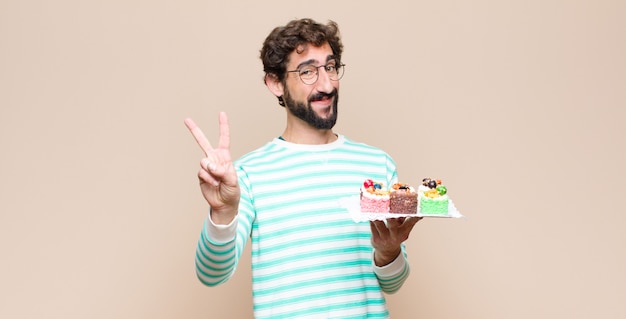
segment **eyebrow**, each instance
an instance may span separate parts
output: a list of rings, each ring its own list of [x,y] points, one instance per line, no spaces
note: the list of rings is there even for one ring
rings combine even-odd
[[[296,68],[297,69],[301,68],[302,66],[314,64],[317,60],[313,59],[309,59],[309,60],[304,61],[299,64],[298,65]],[[326,62],[330,61],[331,60],[336,59],[336,55],[331,55],[333,54],[326,56]]]

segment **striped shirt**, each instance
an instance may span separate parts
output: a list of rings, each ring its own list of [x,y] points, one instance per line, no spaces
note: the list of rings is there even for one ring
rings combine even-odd
[[[392,264],[377,268],[373,263],[373,249],[371,245],[371,232],[369,223],[356,223],[350,217],[348,212],[337,203],[341,197],[357,196],[363,181],[368,178],[390,185],[397,181],[396,165],[392,158],[380,149],[352,141],[341,135],[335,142],[322,145],[308,145],[294,144],[277,139],[246,155],[234,163],[239,177],[241,196],[237,218],[229,225],[216,225],[207,217],[197,246],[196,259],[196,270],[199,280],[205,285],[214,286],[224,282],[233,275],[247,239],[251,239],[254,318],[389,318],[384,293],[396,292],[410,274],[405,250]]]

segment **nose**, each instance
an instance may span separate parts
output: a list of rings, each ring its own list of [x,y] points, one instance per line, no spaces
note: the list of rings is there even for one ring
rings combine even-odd
[[[331,81],[329,75],[325,69],[325,68],[322,67],[318,69],[318,79],[316,83],[316,88],[318,92],[325,93],[331,93],[335,88],[335,82],[336,82],[338,86],[338,81]]]

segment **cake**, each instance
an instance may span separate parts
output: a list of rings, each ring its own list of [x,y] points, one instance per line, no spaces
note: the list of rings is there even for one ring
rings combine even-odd
[[[420,214],[425,215],[447,215],[449,202],[446,186],[442,185],[441,180],[436,180],[424,177],[422,185],[418,186],[419,210]]]
[[[390,202],[389,200],[390,210],[389,208],[390,213],[407,214],[416,214],[417,212],[418,199],[416,190],[411,186],[407,184],[403,183],[395,183],[390,190]]]
[[[360,190],[360,204],[361,212],[370,212],[385,213],[389,212],[389,204],[390,200],[389,191],[385,189],[384,184],[380,182],[376,182],[370,179],[364,181],[363,185]]]

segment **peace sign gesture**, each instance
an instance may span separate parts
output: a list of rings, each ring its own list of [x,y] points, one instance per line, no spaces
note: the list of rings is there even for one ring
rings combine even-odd
[[[230,150],[230,146],[229,123],[225,112],[220,112],[219,117],[219,143],[217,148],[213,148],[204,134],[194,121],[188,118],[183,121],[204,153],[206,157],[202,158],[200,162],[201,168],[198,173],[201,191],[211,208],[211,219],[217,224],[226,224],[230,223],[237,213],[240,196],[240,192],[237,175],[231,159]]]

